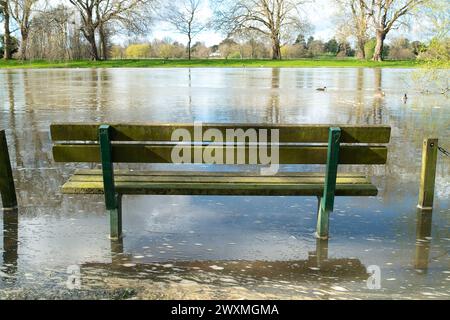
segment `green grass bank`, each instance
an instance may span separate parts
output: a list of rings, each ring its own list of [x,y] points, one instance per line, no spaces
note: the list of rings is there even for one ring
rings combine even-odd
[[[167,60],[161,59],[133,59],[119,60],[97,61],[82,60],[76,61],[29,61],[11,60],[7,61],[0,59],[0,68],[189,68],[219,68],[223,67],[230,68],[240,68],[244,67],[253,68],[267,67],[272,68],[293,68],[330,67],[356,67],[375,68],[379,67],[388,68],[413,68],[422,66],[423,63],[416,61],[387,61],[379,62],[351,59],[309,59],[287,60],[264,60],[216,59],[203,59],[187,60],[171,59]]]

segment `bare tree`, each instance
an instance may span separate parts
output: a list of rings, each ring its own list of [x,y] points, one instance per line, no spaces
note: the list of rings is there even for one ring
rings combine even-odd
[[[188,59],[191,60],[191,56],[192,42],[194,38],[206,28],[208,23],[199,19],[199,13],[203,0],[181,0],[176,4],[170,3],[165,6],[161,15],[163,20],[164,20],[173,26],[178,33],[187,36],[188,40],[187,47],[188,55]]]
[[[41,12],[36,13],[33,18],[33,24],[29,36],[29,47],[27,51],[27,57],[30,59],[46,59],[51,60],[70,59],[74,59],[74,52],[80,49],[78,44],[75,39],[79,37],[79,30],[74,19],[74,10],[62,4],[60,4],[52,8],[48,8]]]
[[[365,43],[369,40],[370,18],[369,12],[367,11],[365,0],[338,0],[338,3],[341,7],[342,14],[338,23],[340,32],[346,38],[350,36],[356,38],[357,57],[360,59],[365,59]]]
[[[387,35],[392,29],[396,29],[403,24],[405,24],[404,17],[411,13],[413,9],[425,4],[429,0],[364,0],[366,9],[374,24],[376,35],[376,44],[374,54],[371,60],[378,61],[382,61],[382,53],[385,39]]]
[[[75,6],[79,13],[81,18],[82,22],[80,29],[90,46],[90,55],[92,60],[99,60],[99,56],[97,47],[96,36],[96,31],[98,27],[99,23],[96,16],[95,11],[96,6],[100,0],[69,0],[71,4]]]
[[[81,30],[84,36],[90,45],[90,49],[91,59],[96,60],[100,60],[100,56],[97,44],[96,37],[98,32],[100,35],[100,41],[102,48],[103,58],[107,58],[106,41],[107,32],[106,31],[109,23],[118,22],[125,24],[129,27],[136,27],[140,20],[132,15],[138,13],[140,9],[145,13],[144,6],[150,3],[152,0],[69,0],[71,4],[75,6],[81,17],[82,23]]]
[[[269,39],[265,36],[260,33],[253,30],[245,30],[238,33],[233,37],[239,45],[241,54],[241,57],[249,58],[253,59],[258,58],[265,57],[270,49],[266,51],[266,44]]]
[[[1,1],[0,2],[0,10],[2,14],[3,18],[4,28],[4,59],[6,60],[11,59],[12,56],[11,51],[11,39],[10,22],[9,1],[10,0],[3,0]]]
[[[244,30],[254,30],[270,38],[272,45],[272,59],[281,59],[281,51],[282,39],[291,34],[298,34],[306,25],[301,19],[300,7],[303,1],[295,0],[231,0],[225,1],[216,0],[214,3],[214,9],[216,18],[217,28],[225,32],[230,36]]]
[[[20,58],[24,60],[27,58],[26,52],[27,54],[28,41],[32,20],[32,15],[39,0],[10,0],[10,13],[11,15],[17,23],[20,31],[21,37],[21,42],[19,52]]]
[[[145,34],[149,29],[151,20],[150,19],[153,7],[151,5],[156,1],[152,0],[99,0],[96,6],[96,12],[99,23],[98,27],[101,53],[102,59],[106,60],[108,58],[109,38],[116,32],[121,29],[131,32],[135,35],[140,34]]]
[[[107,60],[109,57],[108,51],[109,45],[109,40],[111,36],[113,33],[113,27],[111,23],[101,21],[98,28],[99,38],[100,48],[99,53],[101,57],[102,60]]]

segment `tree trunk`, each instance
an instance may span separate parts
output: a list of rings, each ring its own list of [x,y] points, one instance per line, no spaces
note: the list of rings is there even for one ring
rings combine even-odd
[[[377,61],[381,62],[383,59],[382,55],[383,51],[384,41],[386,37],[386,33],[382,30],[377,30],[376,33],[376,44],[374,54],[372,58],[373,61]]]
[[[90,51],[91,59],[95,61],[96,61],[100,60],[99,56],[96,42],[95,35],[95,31],[85,35],[86,38],[90,45]]]
[[[273,36],[272,39],[272,60],[281,60],[281,53],[280,42],[277,36]]]
[[[357,58],[362,60],[365,59],[366,59],[365,52],[365,44],[367,42],[363,39],[358,39],[357,44]]]
[[[104,27],[105,26],[101,25],[99,27],[99,31],[101,50],[101,55],[103,60],[107,60],[108,58],[107,42],[107,38]]]
[[[4,60],[8,60],[12,58],[12,53],[11,55],[12,50],[11,46],[10,25],[10,19],[8,3],[6,2],[5,1],[3,10],[4,20]]]
[[[26,60],[27,58],[27,54],[26,56],[27,51],[28,37],[28,29],[24,27],[22,28],[21,29],[21,40],[20,51],[20,59],[22,60]]]
[[[192,40],[190,35],[188,35],[188,45],[187,43],[188,49],[187,47],[188,53],[188,60],[191,60],[191,42]]]

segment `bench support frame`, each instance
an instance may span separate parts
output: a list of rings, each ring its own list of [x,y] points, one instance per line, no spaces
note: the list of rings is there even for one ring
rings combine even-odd
[[[329,134],[325,180],[324,185],[324,191],[322,199],[319,196],[319,202],[317,220],[316,237],[320,239],[328,239],[329,233],[329,214],[333,211],[336,186],[337,168],[338,170],[341,129],[336,127],[331,127],[329,130]]]
[[[101,125],[99,128],[99,138],[104,190],[105,200],[105,204],[110,216],[110,239],[118,239],[122,238],[122,195],[117,193],[115,189],[114,174],[113,158],[111,140],[111,131],[114,129],[108,125]],[[337,127],[330,127],[329,132],[326,171],[325,178],[323,196],[318,198],[318,211],[317,218],[316,237],[320,239],[328,239],[329,235],[329,214],[333,211],[336,186],[336,181],[338,168],[341,133],[341,129]]]
[[[122,195],[116,193],[115,189],[114,172],[111,141],[110,136],[112,127],[108,125],[101,125],[99,128],[99,136],[101,159],[103,178],[105,200],[105,204],[110,216],[110,235],[111,239],[120,239],[122,236],[122,206],[121,202]]]

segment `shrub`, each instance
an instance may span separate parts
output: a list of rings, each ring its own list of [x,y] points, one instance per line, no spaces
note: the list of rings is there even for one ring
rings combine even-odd
[[[430,42],[426,50],[419,53],[417,59],[423,62],[423,66],[414,73],[414,82],[420,91],[425,92],[438,92],[446,94],[450,92],[448,77],[448,71],[450,59],[450,38],[446,37],[440,38],[435,37]]]
[[[415,58],[415,56],[413,51],[411,48],[407,48],[391,47],[390,50],[389,55],[389,59],[398,60],[414,60]]]
[[[12,55],[18,52],[19,46],[19,42],[16,37],[11,36],[11,53]],[[3,58],[4,52],[4,38],[3,34],[0,34],[0,58]]]
[[[414,49],[409,40],[405,38],[401,37],[393,40],[392,41],[390,46],[389,57],[390,59],[399,60],[410,60],[415,59]]]
[[[232,51],[228,57],[231,59],[241,59],[241,55],[239,51],[233,51],[233,53]]]
[[[125,54],[127,58],[135,58],[133,59],[140,58],[146,58],[150,57],[151,53],[151,48],[150,44],[131,44],[133,45],[129,45],[125,51]]]
[[[125,56],[125,49],[122,47],[118,45],[113,45],[110,50],[110,57],[113,59],[123,59]]]
[[[159,47],[159,57],[166,59],[166,60],[172,57],[173,56],[173,52],[174,46],[169,43],[162,43]]]

